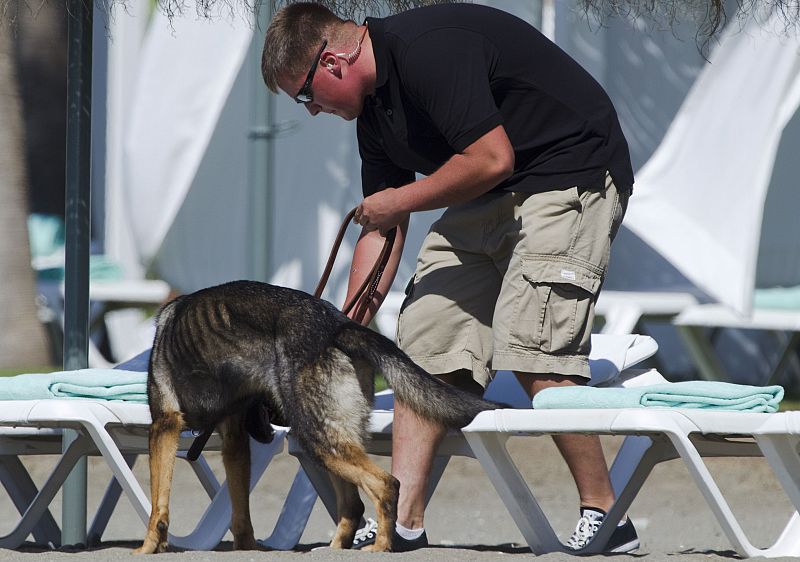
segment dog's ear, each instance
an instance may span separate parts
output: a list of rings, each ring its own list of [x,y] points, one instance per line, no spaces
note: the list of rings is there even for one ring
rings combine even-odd
[[[254,402],[248,408],[245,418],[245,429],[252,438],[261,443],[270,443],[274,437],[274,431],[270,422],[270,411],[269,406],[266,400],[262,399]]]

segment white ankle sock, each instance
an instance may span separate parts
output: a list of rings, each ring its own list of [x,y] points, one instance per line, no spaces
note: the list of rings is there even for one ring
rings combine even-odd
[[[607,514],[606,512],[598,508],[588,507],[582,507],[580,510],[582,517],[584,514],[584,512],[588,511],[594,514],[597,514],[602,517],[605,518]],[[626,524],[628,520],[627,514],[618,522],[617,527],[620,527]]]
[[[396,523],[396,531],[399,536],[407,540],[413,540],[419,538],[424,532],[424,528],[414,529],[409,529],[405,527],[399,523]]]

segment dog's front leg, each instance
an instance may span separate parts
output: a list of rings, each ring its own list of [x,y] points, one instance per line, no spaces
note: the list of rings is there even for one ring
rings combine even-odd
[[[164,552],[167,548],[169,517],[169,501],[172,479],[180,432],[183,427],[183,420],[179,411],[163,415],[152,421],[149,437],[150,461],[151,493],[152,508],[146,535],[142,546],[134,551],[135,554],[149,554],[157,552]]]
[[[222,453],[232,508],[231,530],[234,538],[234,550],[253,550],[258,548],[252,527],[249,504],[250,460],[249,438],[245,430],[243,416],[233,416],[225,421],[221,429],[223,440]]]

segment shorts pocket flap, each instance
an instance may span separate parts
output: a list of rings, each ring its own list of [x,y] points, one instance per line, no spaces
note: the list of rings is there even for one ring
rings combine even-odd
[[[529,256],[522,258],[522,270],[524,278],[531,283],[540,283],[551,284],[555,283],[568,284],[579,287],[593,294],[597,293],[602,280],[602,276],[600,270],[588,264],[564,257],[558,256]]]

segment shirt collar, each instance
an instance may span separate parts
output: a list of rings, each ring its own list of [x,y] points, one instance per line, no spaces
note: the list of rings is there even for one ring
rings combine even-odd
[[[376,81],[375,86],[376,90],[381,87],[387,82],[388,76],[388,67],[386,57],[386,51],[384,27],[384,18],[376,18],[370,17],[365,19],[365,24],[368,26],[376,68]]]

